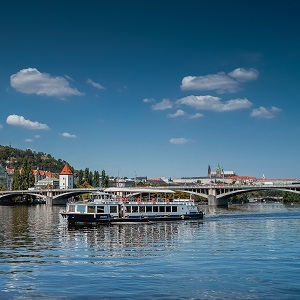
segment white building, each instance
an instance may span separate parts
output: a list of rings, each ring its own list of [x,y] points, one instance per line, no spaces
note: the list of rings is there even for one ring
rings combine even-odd
[[[74,176],[68,164],[65,164],[65,165],[60,174],[59,175],[59,188],[62,189],[70,189],[74,187]]]

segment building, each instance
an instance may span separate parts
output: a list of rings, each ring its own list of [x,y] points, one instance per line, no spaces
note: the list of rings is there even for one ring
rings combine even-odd
[[[70,189],[74,187],[74,176],[68,164],[66,163],[64,167],[59,175],[59,188],[62,189]]]
[[[46,189],[48,188],[59,189],[59,179],[52,177],[47,177],[45,178],[40,180],[35,183],[35,189]]]

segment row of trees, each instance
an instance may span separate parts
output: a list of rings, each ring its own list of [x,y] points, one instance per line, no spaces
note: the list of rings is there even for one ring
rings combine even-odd
[[[98,171],[94,171],[94,173],[89,170],[87,167],[84,171],[80,169],[76,175],[76,186],[79,187],[88,187],[86,186],[95,187],[99,187],[99,186],[103,187],[107,187],[108,185],[109,180],[109,176],[107,176],[105,170],[102,171],[101,175],[101,177],[99,172]]]

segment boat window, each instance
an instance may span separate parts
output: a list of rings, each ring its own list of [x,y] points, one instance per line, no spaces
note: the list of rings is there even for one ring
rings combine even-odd
[[[146,212],[152,212],[152,206],[146,206]]]
[[[117,206],[110,206],[110,213],[117,213]]]
[[[104,213],[104,206],[97,206],[97,213]]]
[[[165,212],[165,206],[159,206],[159,212]]]
[[[153,206],[153,212],[158,212],[158,206]]]
[[[128,213],[131,213],[131,206],[126,205],[125,207],[125,211]]]
[[[85,212],[86,205],[77,205],[77,212]]]
[[[172,206],[172,212],[177,212],[177,206]]]
[[[68,208],[69,212],[75,212],[75,205],[69,205],[69,210]]]
[[[132,212],[135,213],[133,212],[138,212],[138,206],[134,205],[136,206],[132,206]]]
[[[95,213],[95,206],[88,206],[87,211],[89,213]]]
[[[166,212],[171,212],[171,206],[166,206]]]
[[[141,213],[145,212],[145,206],[139,206],[139,212]]]

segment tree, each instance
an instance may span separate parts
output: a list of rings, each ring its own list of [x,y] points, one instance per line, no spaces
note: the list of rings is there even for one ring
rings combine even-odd
[[[98,171],[94,171],[93,180],[93,185],[94,187],[98,187],[100,182],[100,175]]]
[[[83,179],[84,181],[88,182],[89,178],[89,168],[85,168]]]
[[[83,183],[83,179],[84,173],[83,175],[83,170],[79,170],[78,173],[78,183],[77,184],[78,186],[82,184]]]
[[[92,186],[93,184],[93,174],[90,170],[87,182],[90,183],[88,184]]]
[[[101,186],[104,188],[108,186],[109,178],[106,174],[105,170],[102,170],[101,177]]]
[[[32,172],[32,167],[28,157],[25,157],[25,158],[22,165],[21,180],[20,188],[24,190],[34,186],[35,180],[34,176]]]
[[[6,189],[2,183],[0,181],[0,191],[5,191]]]
[[[20,190],[21,188],[21,178],[20,171],[18,169],[14,169],[14,172],[12,184],[12,190]]]

